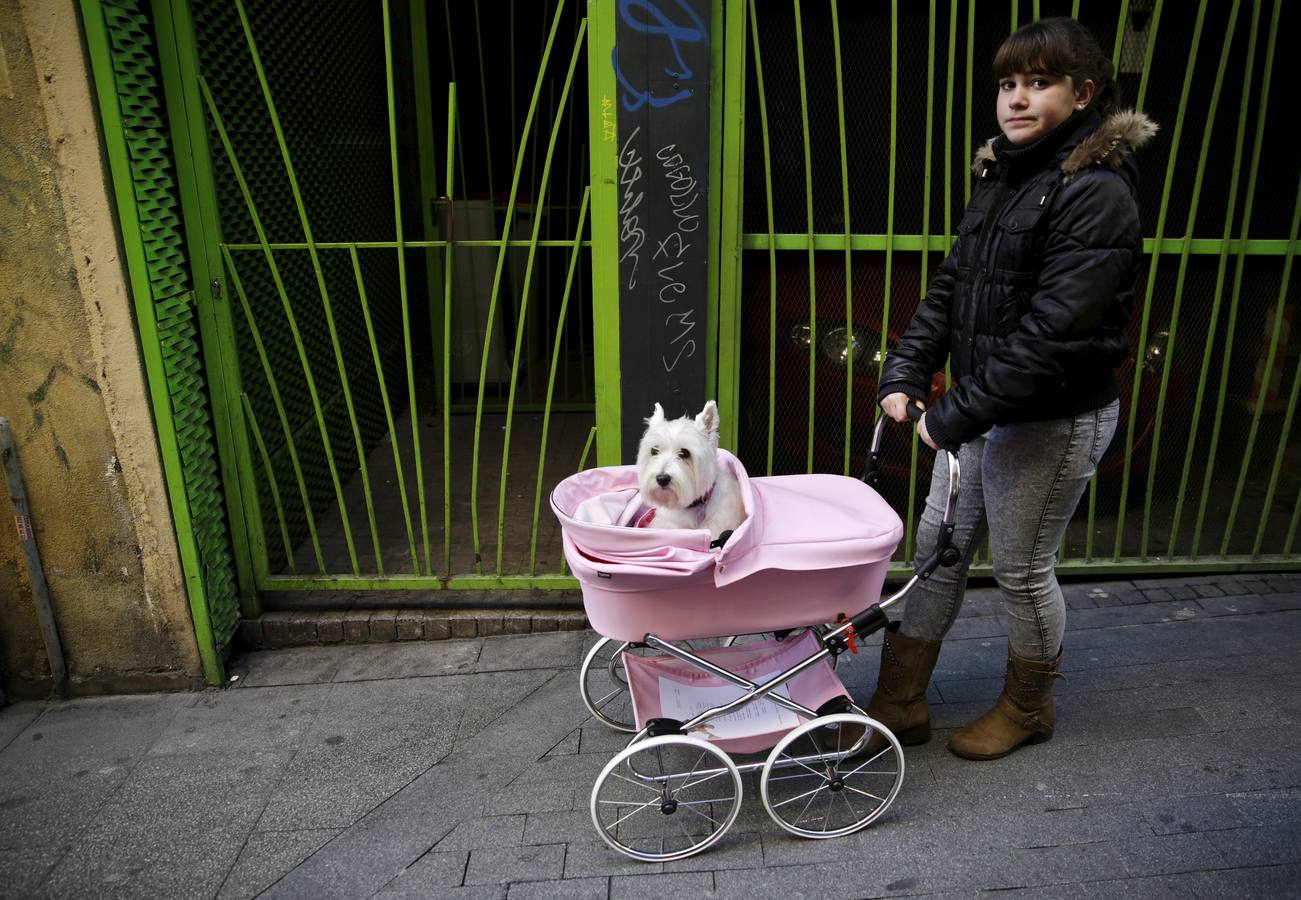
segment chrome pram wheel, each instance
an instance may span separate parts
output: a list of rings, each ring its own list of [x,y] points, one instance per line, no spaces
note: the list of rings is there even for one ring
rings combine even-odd
[[[739,769],[726,753],[704,740],[684,735],[662,735],[635,742],[616,755],[602,770],[593,787],[590,806],[593,823],[602,839],[612,848],[639,861],[658,862],[681,859],[700,852],[717,842],[737,818],[742,798],[742,783]]]
[[[818,839],[845,836],[869,825],[891,805],[903,783],[904,757],[900,743],[887,728],[869,717],[853,713],[838,713],[807,721],[784,736],[771,752],[760,774],[761,800],[772,819],[784,829],[799,836]],[[866,745],[873,733],[880,733],[887,742],[878,752],[859,757],[849,755]]]
[[[627,676],[622,663],[622,655],[626,652],[652,653],[648,649],[635,647],[628,643],[601,637],[587,653],[579,673],[580,693],[585,706],[591,714],[607,725],[617,730],[630,733],[636,731],[631,699],[628,689]]]

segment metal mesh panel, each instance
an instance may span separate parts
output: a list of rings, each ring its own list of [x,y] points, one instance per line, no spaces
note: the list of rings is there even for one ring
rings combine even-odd
[[[1199,556],[1219,552],[1231,518],[1233,531],[1223,549],[1231,555],[1284,552],[1298,494],[1295,453],[1277,454],[1299,351],[1290,327],[1292,300],[1285,309],[1272,378],[1262,386],[1263,369],[1273,329],[1283,260],[1277,256],[1247,255],[1236,313],[1230,304],[1238,258],[1231,255],[1218,311],[1213,317],[1218,254],[1193,254],[1180,285],[1178,254],[1165,252],[1155,272],[1147,336],[1140,347],[1140,307],[1130,325],[1133,356],[1119,371],[1122,393],[1121,427],[1101,467],[1093,499],[1093,558],[1166,555],[1174,534],[1174,553],[1188,555],[1200,520]],[[918,235],[922,232],[929,10],[923,4],[899,4],[897,105],[890,106],[890,4],[841,4],[840,9],[852,232],[858,234]],[[777,318],[769,321],[769,253],[753,249],[743,255],[740,454],[750,468],[761,472],[767,465],[769,383],[777,393],[772,422],[774,472],[805,471],[809,454],[808,353],[817,355],[812,470],[841,471],[843,464],[845,373],[791,334],[810,320],[807,250],[785,249],[777,252]],[[764,93],[758,92],[751,45],[746,84],[744,229],[751,237],[768,232],[760,103],[767,106],[775,233],[808,232],[795,18],[790,4],[771,0],[757,4]],[[997,131],[989,66],[999,43],[1012,27],[1011,4],[982,4],[968,41],[968,4],[957,4],[953,42],[954,78],[947,80],[951,4],[936,3],[929,234],[944,233],[944,187],[949,184],[952,222],[965,206],[964,183],[973,148]],[[1250,4],[1243,4],[1229,46],[1225,84],[1212,122],[1209,97],[1229,27],[1227,3],[1209,4],[1191,80],[1188,110],[1170,181],[1163,234],[1167,240],[1185,236],[1205,128],[1212,127],[1193,236],[1218,240],[1223,234],[1251,20]],[[1130,0],[1126,22],[1118,23],[1120,2],[1084,2],[1080,16],[1109,51],[1120,28],[1124,45],[1118,77],[1126,107],[1138,101],[1146,42],[1156,40],[1142,106],[1163,128],[1142,153],[1139,201],[1145,236],[1156,232],[1198,4],[1167,4],[1154,32],[1151,1]],[[813,231],[819,235],[843,235],[839,139],[829,3],[801,5],[813,175]],[[1295,168],[1279,129],[1266,129],[1249,237],[1286,240],[1295,202]],[[854,252],[854,321],[875,349],[884,313],[884,253]],[[1259,28],[1232,235],[1239,237],[1265,64],[1270,5],[1265,3]],[[844,256],[839,251],[818,251],[815,284],[819,335],[844,318]],[[902,333],[916,304],[920,255],[894,251],[889,335]],[[874,373],[855,378],[850,472],[859,467],[876,388]],[[1298,75],[1282,61],[1282,43],[1273,67],[1267,122],[1287,118]],[[1086,496],[1067,536],[1066,557],[1083,557],[1088,546],[1089,500]],[[887,218],[890,116],[898,126],[893,221]],[[1217,411],[1221,422],[1204,511],[1200,499]],[[967,56],[972,59],[970,138],[964,125]],[[903,513],[907,499],[907,472],[888,498]],[[1042,2],[1041,16],[1069,15],[1070,2]],[[918,459],[918,484],[927,482],[931,456],[923,447]],[[1132,436],[1128,430],[1135,369],[1140,384]],[[1298,12],[1284,8],[1279,35],[1295,27]],[[776,332],[776,371],[768,371],[769,332]],[[1149,258],[1142,260],[1138,302],[1145,297]],[[1178,293],[1180,309],[1175,339],[1167,344]],[[1164,362],[1168,354],[1169,372],[1158,426]],[[1231,316],[1237,333],[1230,352],[1225,339]],[[1219,399],[1220,370],[1227,360],[1225,398]],[[1193,417],[1198,385],[1205,382],[1201,406]],[[1021,3],[1020,24],[1030,19],[1030,4]],[[1243,459],[1253,426],[1256,432],[1250,458]],[[1271,506],[1265,508],[1271,477],[1276,477]],[[952,95],[952,118],[946,131],[945,107]],[[1216,328],[1205,368],[1207,332]],[[1121,510],[1127,450],[1129,481]],[[895,458],[909,458],[905,440]]]
[[[104,9],[124,127],[158,333],[181,460],[184,484],[215,642],[221,648],[228,644],[240,617],[234,569],[216,458],[216,448],[180,211],[151,19],[141,0],[105,0]]]
[[[381,6],[336,0],[324,3],[294,2],[250,2],[245,5],[316,242],[394,240]],[[234,4],[225,0],[196,0],[194,7],[201,70],[210,87],[268,238],[271,242],[303,242],[305,237],[251,55]],[[319,518],[336,500],[303,365],[268,264],[260,251],[233,253],[284,402],[315,516]],[[358,459],[321,295],[307,251],[281,250],[275,256],[314,380],[340,480],[358,469]],[[319,250],[323,277],[338,328],[346,372],[365,446],[371,448],[384,432],[384,415],[348,252],[340,249]],[[245,390],[267,444],[275,477],[286,499],[285,512],[294,541],[307,537],[306,516],[297,492],[287,444],[243,314],[234,316]],[[396,257],[394,251],[361,251],[365,285],[391,396],[405,397],[406,387]],[[258,239],[231,165],[213,128],[211,141],[223,237],[228,243],[255,243]],[[416,297],[422,290],[423,257],[413,251],[408,258],[409,293]],[[270,524],[277,517],[258,463],[263,519]],[[409,232],[419,215],[407,218]]]

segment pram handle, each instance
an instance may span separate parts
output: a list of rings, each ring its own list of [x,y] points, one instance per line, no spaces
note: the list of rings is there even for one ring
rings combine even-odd
[[[960,551],[953,543],[954,517],[960,484],[960,467],[956,454],[941,450],[947,460],[949,484],[943,517],[935,550],[915,568],[916,577],[923,580],[927,578],[941,565],[948,567],[955,565],[961,557]],[[879,460],[882,435],[887,421],[894,421],[884,414],[877,419],[867,459],[863,479],[868,485],[876,487],[880,478],[877,466]],[[920,406],[910,403],[906,407],[909,416],[914,422],[919,420],[924,411]]]

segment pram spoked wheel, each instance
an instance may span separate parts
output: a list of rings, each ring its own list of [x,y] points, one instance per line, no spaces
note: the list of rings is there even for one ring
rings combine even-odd
[[[579,673],[580,692],[584,705],[591,714],[615,730],[631,733],[636,731],[631,699],[628,690],[628,682],[622,659],[625,652],[653,653],[642,646],[601,637],[587,653]]]
[[[678,734],[650,737],[633,743],[611,759],[597,778],[591,796],[590,810],[593,822],[602,839],[615,850],[640,861],[655,862],[677,860],[699,853],[717,842],[735,821],[742,801],[742,783],[739,769],[724,751],[699,738]]]
[[[772,819],[784,829],[798,836],[819,839],[843,836],[862,829],[881,815],[892,804],[904,780],[904,755],[896,736],[877,721],[855,713],[839,713],[810,720],[788,732],[773,748],[760,774],[761,800]],[[849,756],[869,741],[873,733],[880,733],[887,743],[880,751],[863,757]]]

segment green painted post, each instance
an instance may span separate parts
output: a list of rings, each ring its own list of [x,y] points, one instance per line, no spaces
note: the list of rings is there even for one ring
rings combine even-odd
[[[256,580],[269,569],[260,507],[253,492],[253,464],[239,400],[241,378],[229,300],[221,290],[220,224],[218,220],[210,152],[196,77],[198,62],[193,23],[188,4],[174,0],[152,0],[162,77],[190,262],[193,269],[196,300],[223,487],[240,590],[241,616],[254,619],[262,613]]]
[[[854,333],[851,235],[852,231],[849,196],[848,151],[845,118],[845,96],[839,22],[839,12],[836,0],[831,0],[832,31],[836,81],[837,115],[842,196],[842,210],[844,241],[845,321],[847,358],[846,363],[842,474],[849,475],[853,420],[854,353],[855,347]]]
[[[722,73],[722,86],[715,85],[711,99],[716,105],[722,97],[720,171],[717,177],[711,171],[710,184],[720,185],[711,195],[719,198],[721,216],[718,247],[718,320],[717,339],[718,401],[722,409],[740,409],[739,371],[741,348],[741,256],[744,145],[745,135],[744,115],[746,48],[746,4],[734,3],[727,6],[724,26],[726,39],[714,45],[725,44],[722,64],[714,60],[712,73]],[[724,416],[719,443],[735,451],[738,441],[738,416]]]
[[[809,305],[808,389],[806,471],[812,472],[815,420],[816,365],[818,336],[817,329],[816,270],[814,246],[815,225],[813,214],[813,187],[811,147],[803,32],[800,0],[793,0],[795,23],[801,117],[803,132],[803,149],[807,235],[807,253]]]
[[[592,106],[589,110],[590,182],[592,189],[592,251],[591,255],[592,283],[594,380],[596,387],[596,436],[598,465],[617,465],[621,459],[621,402],[619,338],[618,213],[619,207],[617,117],[615,107],[616,90],[614,72],[610,63],[615,41],[615,0],[588,0],[588,83]]]
[[[776,243],[774,231],[773,185],[768,116],[759,35],[758,19],[754,0],[749,0],[749,13],[764,161],[765,190],[767,221],[767,246],[769,261],[769,303],[768,392],[766,458],[766,474],[771,475],[773,470],[775,406],[776,291]]]
[[[191,519],[160,345],[139,215],[131,199],[135,196],[130,160],[114,71],[107,26],[99,0],[80,0],[80,8],[103,128],[110,173],[118,202],[116,207],[121,231],[129,284],[136,313],[152,409],[154,413],[169,500],[178,538],[178,548],[202,667],[208,684],[224,683],[224,666],[214,638],[201,565],[193,537]]]

